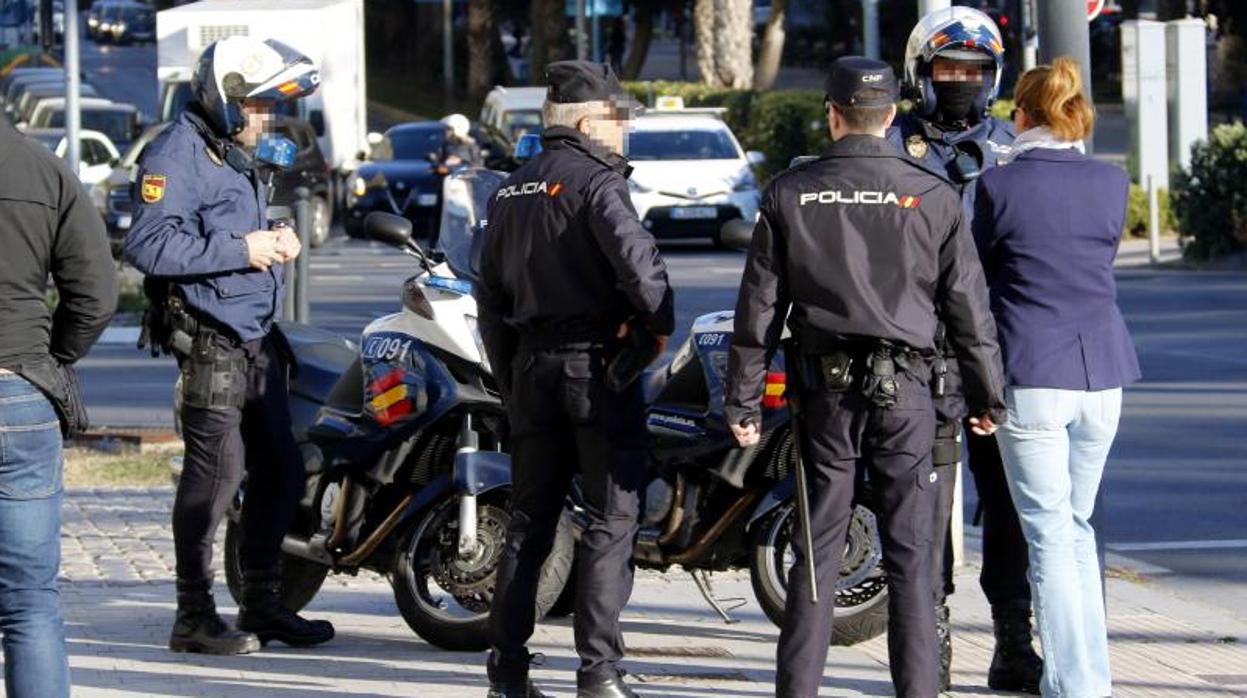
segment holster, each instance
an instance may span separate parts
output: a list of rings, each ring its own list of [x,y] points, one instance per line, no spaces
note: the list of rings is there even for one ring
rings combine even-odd
[[[933,451],[933,465],[937,467],[958,464],[961,460],[962,453],[961,426],[959,421],[953,420],[941,423],[937,426],[936,435]]]
[[[205,326],[201,326],[194,339],[191,350],[184,358],[179,357],[183,375],[183,396],[184,404],[195,408],[217,410],[240,409],[245,403],[246,397],[248,362],[246,355],[236,347],[231,339]]]
[[[89,429],[89,421],[76,373],[71,365],[61,364],[50,357],[46,361],[24,364],[17,368],[16,372],[36,387],[40,389],[52,404],[59,418],[63,437],[68,439]]]
[[[149,301],[149,307],[144,313],[140,335],[137,344],[138,349],[148,348],[153,357],[172,354],[181,360],[192,352],[192,345],[198,329],[198,324],[186,310],[185,302],[168,281],[147,276],[144,280],[144,292]]]
[[[920,376],[923,372],[918,370],[924,359],[919,353],[896,343],[878,339],[846,339],[842,345],[827,353],[802,357],[802,372],[821,389],[833,392],[845,392],[855,387],[876,406],[886,409],[894,407],[899,399],[898,377],[902,374]]]

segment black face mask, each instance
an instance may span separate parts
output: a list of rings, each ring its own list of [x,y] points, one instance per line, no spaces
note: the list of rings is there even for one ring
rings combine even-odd
[[[951,124],[970,120],[976,99],[983,87],[981,83],[975,82],[934,82],[933,87],[937,100],[937,110],[936,115],[940,122],[946,124]]]

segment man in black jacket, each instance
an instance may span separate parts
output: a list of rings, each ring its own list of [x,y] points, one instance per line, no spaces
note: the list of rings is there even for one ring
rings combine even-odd
[[[512,698],[544,695],[528,680],[527,642],[533,631],[537,578],[550,549],[572,477],[579,470],[592,522],[579,541],[575,633],[582,664],[577,676],[580,698],[606,698],[635,696],[623,682],[618,667],[624,650],[618,617],[632,590],[632,549],[638,523],[640,490],[646,466],[644,402],[640,383],[626,380],[608,386],[607,370],[625,338],[648,338],[650,355],[661,350],[674,325],[670,285],[652,236],[641,226],[631,202],[626,181],[630,169],[622,155],[628,110],[624,90],[607,65],[567,60],[549,65],[543,153],[505,180],[492,201],[476,293],[483,339],[510,416],[513,490],[512,519],[498,574],[491,621],[490,696]]]
[[[868,467],[880,520],[889,593],[889,650],[895,693],[903,698],[931,698],[938,694],[938,648],[930,567],[937,476],[930,461],[936,422],[929,387],[937,309],[960,363],[974,428],[991,433],[1003,413],[1003,379],[995,327],[977,254],[966,232],[961,200],[944,178],[903,157],[882,136],[895,115],[896,79],[888,65],[857,56],[836,60],[827,81],[828,121],[834,143],[828,155],[778,175],[765,192],[738,299],[725,405],[727,419],[742,447],[758,443],[763,378],[786,321],[797,345],[785,355],[794,404],[799,406],[799,446],[809,486],[809,533],[812,549],[807,548],[803,524],[792,535],[797,559],[790,571],[785,619],[779,642],[777,695],[786,698],[817,696],[831,637],[835,592],[858,466]],[[816,579],[812,581],[807,560],[813,558]]]
[[[62,494],[62,438],[87,427],[71,365],[83,357],[105,329],[118,301],[116,275],[102,221],[84,194],[80,181],[53,154],[0,120],[0,250],[0,345],[0,507],[0,625],[5,631],[4,662],[7,694],[15,698],[60,698],[69,696],[69,675],[56,581],[60,555],[60,509]],[[55,312],[50,310],[47,301],[49,273],[60,297]]]

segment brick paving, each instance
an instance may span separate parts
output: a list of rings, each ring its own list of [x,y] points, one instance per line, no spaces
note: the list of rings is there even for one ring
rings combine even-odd
[[[306,696],[399,696],[436,698],[483,695],[483,654],[450,653],[432,647],[412,634],[398,615],[386,580],[374,574],[330,578],[308,612],[334,621],[339,635],[330,645],[308,650],[274,649],[246,657],[224,658],[171,654],[165,647],[174,609],[173,554],[169,520],[172,490],[82,490],[69,493],[65,507],[63,593],[75,696],[245,696],[299,698]],[[627,664],[642,695],[691,698],[724,697],[758,698],[773,694],[773,655],[777,632],[753,601],[747,574],[716,576],[716,589],[721,596],[746,598],[732,625],[723,624],[702,601],[687,575],[642,573],[624,621],[632,656]],[[1116,696],[1247,697],[1247,624],[1230,614],[1169,595],[1147,584],[1116,577],[1108,585]],[[977,588],[974,552],[959,574],[959,593],[954,597],[955,653],[953,696],[996,696],[984,687],[991,644],[988,608]],[[822,696],[891,696],[883,638],[852,648],[832,648]],[[569,621],[542,624],[531,648],[546,655],[546,665],[534,669],[534,675],[553,696],[574,696],[574,655]],[[236,613],[221,582],[217,594],[227,617]]]

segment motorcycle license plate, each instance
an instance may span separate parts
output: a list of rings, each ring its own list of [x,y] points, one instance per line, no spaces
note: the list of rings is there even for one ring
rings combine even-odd
[[[439,197],[435,194],[422,194],[417,197],[416,202],[418,206],[431,207],[436,205]]]
[[[671,210],[671,218],[677,220],[698,220],[713,219],[717,218],[718,212],[716,207],[678,207]]]

